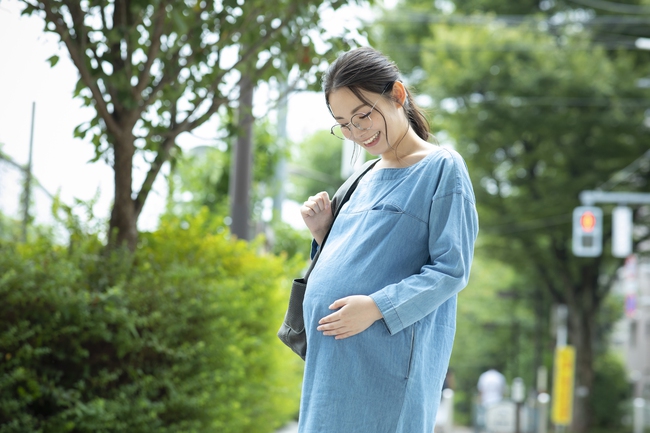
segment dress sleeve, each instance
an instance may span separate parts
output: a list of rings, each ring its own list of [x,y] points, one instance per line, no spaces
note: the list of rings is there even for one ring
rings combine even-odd
[[[429,217],[429,236],[428,241],[429,259],[418,274],[412,275],[395,284],[389,285],[371,295],[383,315],[384,321],[391,335],[396,333],[425,317],[465,287],[468,283],[475,242],[478,232],[478,221],[473,190],[464,161],[457,155],[454,159],[454,163],[443,168],[439,184],[432,199]]]

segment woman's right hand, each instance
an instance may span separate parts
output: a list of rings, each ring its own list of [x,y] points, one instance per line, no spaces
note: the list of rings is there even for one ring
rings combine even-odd
[[[324,191],[310,197],[303,204],[301,208],[301,214],[304,221],[317,243],[321,245],[323,240],[333,221],[333,214],[331,208],[331,202],[328,193]]]

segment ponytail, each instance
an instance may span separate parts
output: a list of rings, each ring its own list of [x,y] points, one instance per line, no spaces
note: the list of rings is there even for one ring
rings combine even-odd
[[[416,103],[409,89],[405,86],[407,97],[404,106],[411,127],[417,134],[421,138],[428,141],[431,136],[429,123],[423,111]]]

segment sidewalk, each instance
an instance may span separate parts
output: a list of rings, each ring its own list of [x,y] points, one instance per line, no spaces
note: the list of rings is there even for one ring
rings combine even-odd
[[[454,426],[452,430],[449,432],[440,428],[441,429],[437,428],[433,431],[436,433],[474,433],[474,429],[470,427],[462,426]]]
[[[471,427],[463,426],[454,426],[452,433],[473,433],[474,431],[475,430]]]
[[[276,431],[276,433],[298,433],[298,422],[292,422],[287,425],[279,430]],[[446,433],[473,433],[473,429],[471,427],[459,426],[455,426],[452,432],[443,432]],[[361,433],[371,433],[369,432],[358,432]]]
[[[276,431],[276,433],[298,433],[298,423],[294,421],[281,428],[282,429]]]

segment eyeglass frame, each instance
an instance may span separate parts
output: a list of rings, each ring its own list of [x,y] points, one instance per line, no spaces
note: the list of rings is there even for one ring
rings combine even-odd
[[[365,131],[371,129],[373,125],[373,121],[370,117],[376,105],[381,99],[383,95],[390,85],[392,83],[388,83],[384,88],[382,92],[376,102],[372,106],[370,110],[366,113],[360,112],[355,114],[351,116],[349,123],[343,124],[338,123],[334,125],[330,128],[330,134],[341,140],[352,139],[350,138],[343,138],[339,136],[334,133],[334,128],[346,128],[350,131],[351,137],[355,137],[353,131],[349,126],[351,124],[357,129],[361,131]],[[359,115],[365,116],[370,119],[371,125],[367,128],[362,128],[354,124],[352,121],[353,118]],[[345,136],[343,132],[341,133]]]

